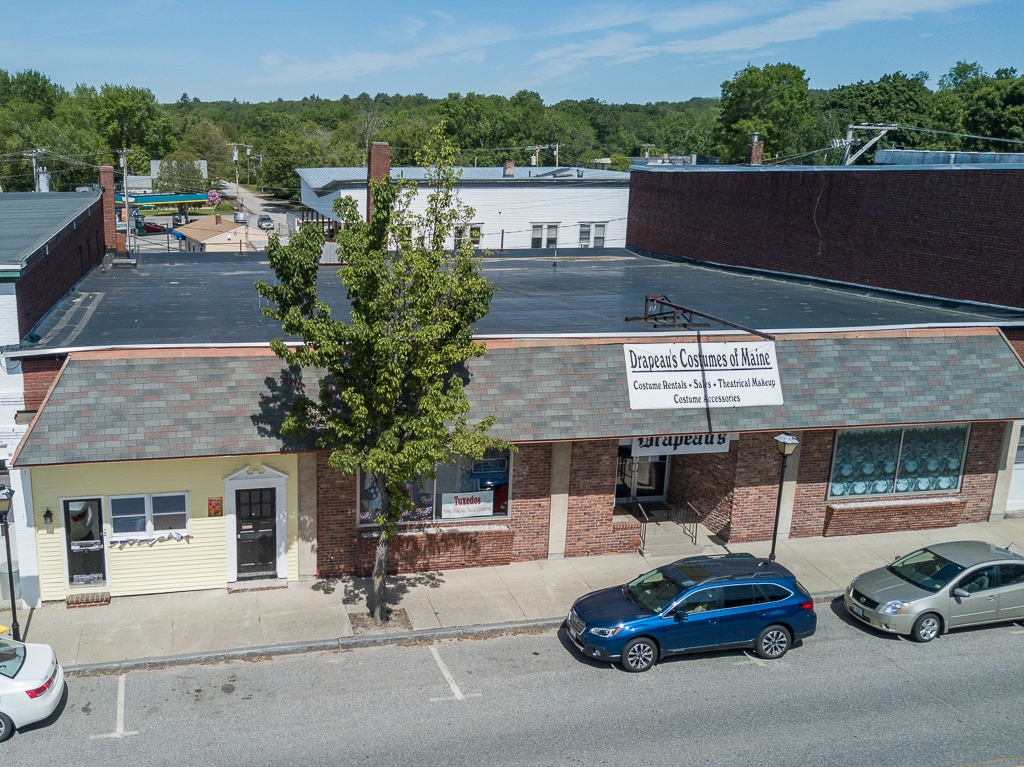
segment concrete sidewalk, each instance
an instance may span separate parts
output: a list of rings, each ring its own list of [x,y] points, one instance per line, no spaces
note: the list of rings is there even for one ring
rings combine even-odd
[[[292,583],[285,589],[231,593],[221,590],[116,598],[107,606],[67,609],[63,603],[47,603],[40,609],[18,612],[25,640],[51,644],[64,665],[73,666],[344,638],[376,629],[365,628],[368,579]],[[563,616],[577,597],[591,590],[620,584],[655,566],[675,560],[676,556],[643,557],[639,554],[621,554],[396,576],[389,579],[391,604],[405,612],[409,622],[389,627],[387,631],[426,630],[486,624],[509,624]],[[822,596],[841,591],[855,574],[884,565],[897,556],[931,543],[952,540],[979,539],[1024,550],[1024,519],[1008,519],[1000,522],[969,524],[947,529],[828,538],[807,538],[778,542],[777,560],[791,569],[810,592]],[[767,555],[769,543],[728,545],[728,550]],[[698,541],[708,553],[726,550],[700,529]],[[10,609],[0,611],[0,624],[10,625]]]

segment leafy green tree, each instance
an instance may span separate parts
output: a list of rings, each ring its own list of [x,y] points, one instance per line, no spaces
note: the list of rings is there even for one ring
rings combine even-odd
[[[137,173],[149,171],[145,165],[150,157],[161,157],[174,147],[175,142],[170,118],[161,108],[151,90],[132,86],[122,86],[103,84],[95,101],[95,116],[98,128],[111,149],[127,148],[136,150],[132,160],[132,170]]]
[[[934,119],[936,95],[927,87],[927,73],[918,73],[911,76],[901,72],[884,75],[875,82],[861,82],[836,88],[826,92],[819,97],[819,110],[832,121],[827,124],[828,131],[819,137],[817,146],[824,146],[830,139],[844,135],[847,124],[872,123],[898,124],[927,128],[937,127]],[[893,142],[901,146],[911,148],[933,148],[942,145],[942,140],[933,135],[909,131],[897,131],[887,135],[883,141],[883,146]],[[874,155],[870,152],[862,161],[866,162]]]
[[[403,512],[413,509],[407,485],[418,477],[435,478],[438,465],[452,462],[457,456],[481,457],[488,448],[507,448],[507,443],[487,435],[494,417],[469,424],[469,404],[457,369],[467,360],[485,354],[485,345],[473,341],[473,324],[488,313],[494,287],[483,276],[468,237],[450,247],[454,234],[473,220],[474,212],[460,203],[456,192],[455,151],[438,125],[431,145],[418,160],[430,169],[426,211],[419,216],[411,211],[416,185],[388,179],[370,184],[375,205],[370,223],[361,220],[354,198],[338,199],[334,209],[346,225],[338,240],[345,265],[338,273],[352,306],[348,322],[336,319],[317,295],[317,277],[323,237],[318,229],[306,226],[285,246],[272,236],[267,252],[279,284],[256,283],[256,290],[270,303],[263,314],[282,323],[284,334],[302,339],[302,346],[290,347],[282,340],[272,342],[273,350],[290,365],[325,371],[316,398],[300,395],[282,426],[287,435],[315,435],[319,446],[331,450],[329,465],[349,473],[360,470],[374,476],[382,504],[376,520],[380,533],[373,570],[373,613],[378,625],[387,619],[386,559]]]
[[[204,182],[208,188],[216,188],[222,180],[235,177],[232,161],[232,149],[228,144],[228,137],[220,127],[209,119],[203,119],[193,124],[186,132],[181,142],[181,148],[199,159],[208,160],[208,180]]]
[[[807,150],[805,140],[814,122],[814,106],[811,99],[804,70],[792,64],[781,63],[766,65],[762,68],[751,65],[736,73],[735,77],[722,83],[718,129],[716,135],[724,159],[728,162],[739,162],[744,159],[747,144],[754,133],[759,133],[765,145],[765,158],[775,155],[790,156]]]
[[[154,187],[157,191],[174,192],[189,192],[194,193],[205,192],[212,188],[208,180],[203,178],[200,163],[200,158],[194,153],[187,150],[177,150],[163,157],[160,166],[160,172],[154,181]]]
[[[617,153],[613,153],[610,157],[609,169],[615,171],[625,172],[630,170],[631,161],[629,157],[623,154]]]

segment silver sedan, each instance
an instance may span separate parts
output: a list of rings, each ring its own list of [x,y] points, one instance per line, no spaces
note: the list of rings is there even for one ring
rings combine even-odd
[[[881,631],[909,636],[920,642],[927,642],[950,629],[975,625],[1024,619],[1024,556],[1005,548],[978,541],[964,541],[931,545],[900,558],[889,565],[855,577],[845,592],[844,600],[847,611],[858,620]]]

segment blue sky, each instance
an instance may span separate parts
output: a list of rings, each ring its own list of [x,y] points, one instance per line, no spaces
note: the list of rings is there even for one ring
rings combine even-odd
[[[784,61],[804,67],[813,87],[826,88],[899,70],[931,73],[931,85],[958,60],[977,61],[990,70],[1009,65],[1024,71],[1024,45],[1019,32],[1024,16],[1020,0],[677,0],[673,2],[570,2],[523,0],[517,3],[463,2],[316,2],[312,0],[236,3],[135,2],[131,3],[55,0],[31,3],[0,0],[0,69],[37,68],[64,85],[130,82],[151,88],[162,102],[176,100],[184,91],[203,100],[232,99],[252,101],[381,92],[422,93],[437,97],[453,91],[511,94],[521,89],[537,90],[546,101],[594,97],[611,102],[641,102],[718,95],[720,83],[745,65]]]

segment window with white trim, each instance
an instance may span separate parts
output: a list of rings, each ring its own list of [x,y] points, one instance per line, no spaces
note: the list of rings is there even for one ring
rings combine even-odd
[[[559,223],[536,223],[531,225],[532,229],[531,248],[556,248],[558,245],[558,235]]]
[[[187,493],[159,494],[110,497],[108,505],[112,536],[134,537],[175,532],[185,533],[188,529],[188,500]]]
[[[603,248],[605,244],[605,237],[607,222],[581,222],[579,226],[579,247],[584,248]]]

